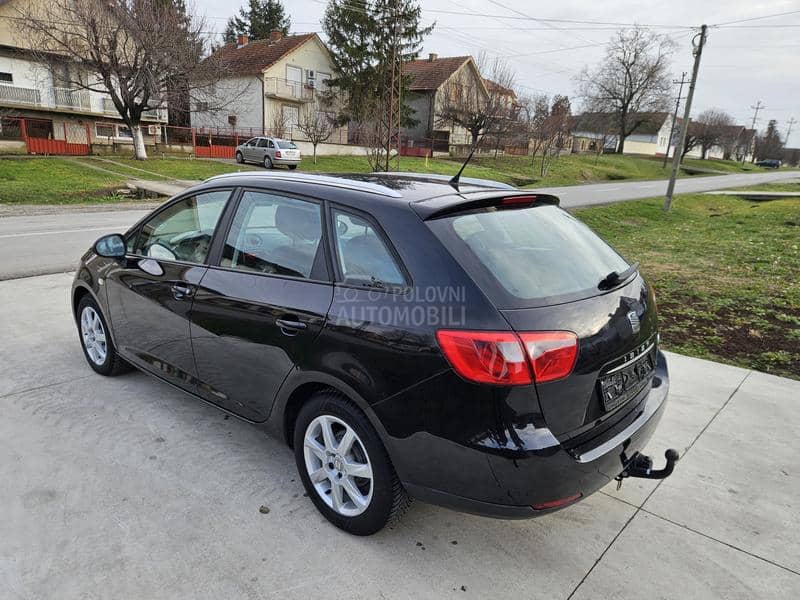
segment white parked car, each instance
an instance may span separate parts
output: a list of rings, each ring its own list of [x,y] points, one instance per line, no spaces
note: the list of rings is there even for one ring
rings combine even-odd
[[[278,138],[264,137],[255,137],[236,147],[235,159],[238,163],[253,162],[263,164],[265,168],[272,168],[279,165],[285,165],[291,170],[295,170],[301,161],[301,152],[292,141]]]

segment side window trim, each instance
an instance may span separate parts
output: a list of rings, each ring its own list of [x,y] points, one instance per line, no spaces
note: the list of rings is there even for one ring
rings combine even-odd
[[[333,283],[330,254],[328,250],[330,237],[327,219],[327,202],[321,199],[302,195],[278,189],[255,187],[242,187],[236,189],[236,194],[229,200],[227,209],[220,219],[219,226],[216,232],[209,255],[207,266],[211,268],[258,276],[328,284]],[[228,267],[221,264],[224,250],[224,246],[230,233],[241,202],[246,192],[273,194],[296,200],[314,203],[320,207],[321,238],[309,279],[289,275],[266,273],[261,273]]]
[[[375,292],[382,292],[391,294],[404,293],[414,285],[409,272],[389,237],[374,217],[370,214],[352,207],[335,203],[329,203],[326,216],[327,228],[330,233],[328,237],[329,242],[328,249],[330,264],[333,270],[334,282],[337,286],[359,289],[368,289]],[[372,228],[390,255],[404,281],[402,286],[390,286],[384,289],[370,288],[358,284],[348,283],[342,272],[339,262],[340,257],[336,232],[334,212],[338,212],[358,217],[366,221]]]
[[[127,246],[131,238],[135,238],[137,244],[143,226],[156,217],[176,204],[190,197],[196,196],[208,193],[221,192],[229,191],[229,195],[224,208],[216,224],[211,243],[205,262],[201,263],[196,263],[178,259],[174,260],[160,258],[157,260],[173,264],[184,264],[193,265],[210,266],[215,241],[219,233],[219,227],[231,205],[234,194],[239,188],[227,187],[211,188],[193,191],[191,190],[184,192],[170,200],[152,212],[145,216],[130,229],[126,233],[124,237],[126,244],[126,257],[131,258],[150,258],[142,255],[127,251]]]

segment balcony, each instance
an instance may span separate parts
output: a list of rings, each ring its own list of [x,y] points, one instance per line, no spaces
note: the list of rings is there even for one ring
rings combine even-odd
[[[53,88],[53,96],[56,107],[83,110],[90,110],[91,106],[89,92],[85,90],[77,90],[66,88]]]
[[[314,98],[314,88],[297,81],[278,78],[266,78],[264,82],[264,92],[267,97],[271,97],[299,102],[311,102]]]
[[[18,104],[25,105],[32,105],[34,106],[41,105],[41,94],[39,90],[32,88],[27,88],[4,84],[0,84],[0,103]]]

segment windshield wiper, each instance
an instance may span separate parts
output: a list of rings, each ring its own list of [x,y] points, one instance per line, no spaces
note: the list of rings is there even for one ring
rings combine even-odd
[[[364,282],[360,285],[366,287],[378,289],[385,289],[386,285],[382,281],[378,279],[371,275],[369,282]]]
[[[632,264],[629,268],[620,273],[617,271],[612,271],[601,280],[598,285],[598,289],[603,290],[611,289],[618,284],[628,279],[633,274],[638,271],[639,265],[638,261]]]

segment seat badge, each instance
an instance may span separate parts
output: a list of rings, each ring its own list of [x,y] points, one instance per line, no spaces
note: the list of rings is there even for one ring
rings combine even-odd
[[[640,330],[640,319],[635,311],[631,311],[627,314],[627,318],[630,323],[634,334],[638,334]]]

